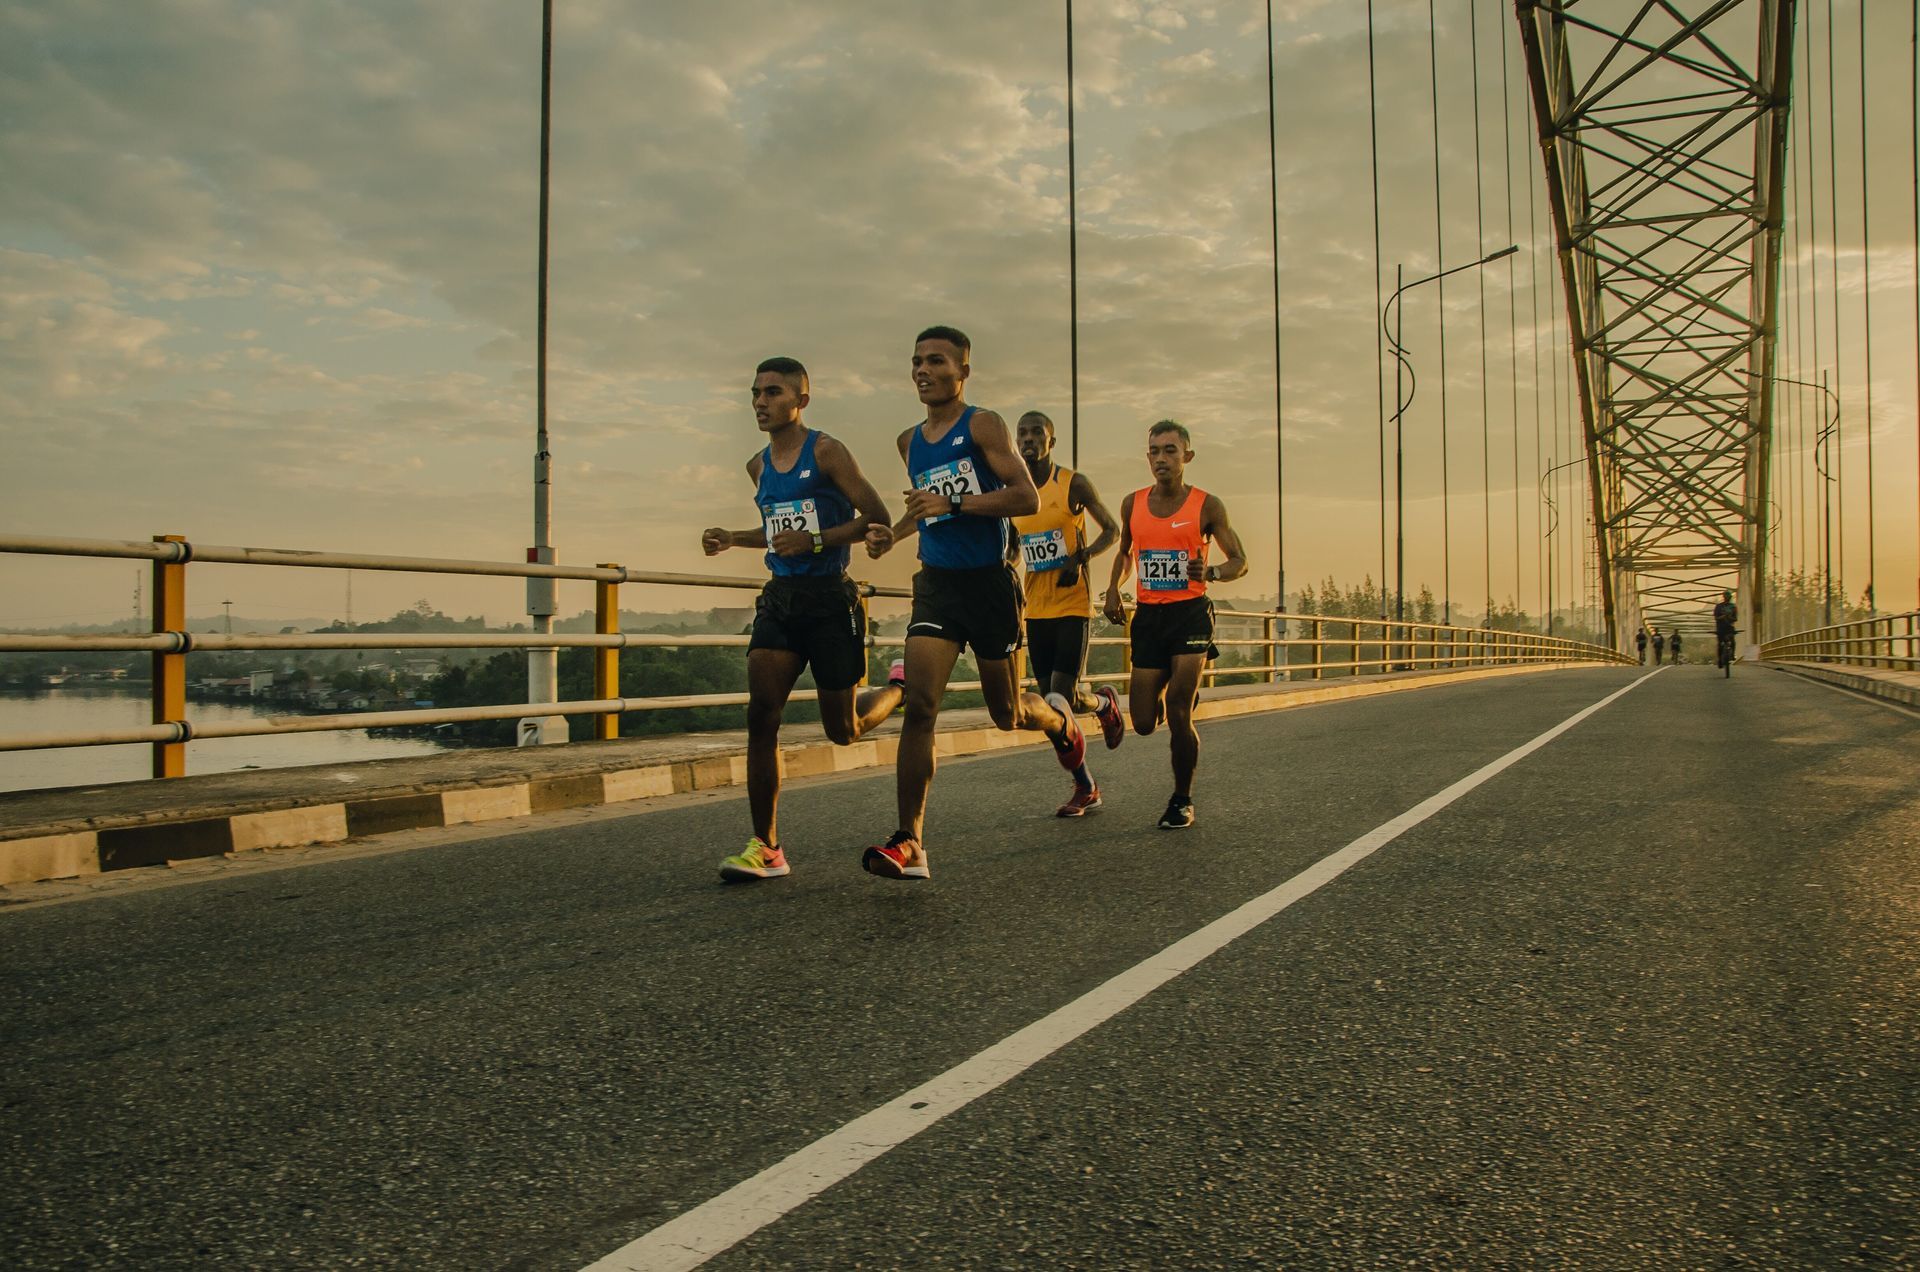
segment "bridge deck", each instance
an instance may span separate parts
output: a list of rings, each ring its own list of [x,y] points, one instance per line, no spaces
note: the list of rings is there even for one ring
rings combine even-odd
[[[1151,829],[1168,790],[1163,738],[1095,757],[1109,807],[1077,824],[1048,815],[1064,784],[1043,753],[1016,751],[946,764],[933,791],[930,884],[886,884],[858,872],[858,848],[892,821],[889,773],[800,781],[782,805],[795,876],[743,889],[713,883],[713,862],[744,838],[739,798],[558,813],[522,826],[415,832],[434,846],[0,911],[0,1009],[9,1060],[0,1079],[0,1213],[12,1267],[417,1266],[576,1268],[601,1258],[1103,985],[1641,677],[1644,682],[1172,980],[717,1257],[712,1267],[1516,1265],[1845,1267],[1910,1262],[1920,1238],[1920,749],[1908,715],[1781,674],[1596,668],[1205,724],[1198,827],[1179,834]]]

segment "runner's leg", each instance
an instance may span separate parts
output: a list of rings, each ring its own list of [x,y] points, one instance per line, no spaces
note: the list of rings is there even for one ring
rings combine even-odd
[[[1170,670],[1162,668],[1145,668],[1136,666],[1132,671],[1129,689],[1129,706],[1134,732],[1141,736],[1149,735],[1155,731],[1162,714],[1161,698],[1167,686]]]
[[[779,789],[778,738],[785,705],[805,664],[804,658],[791,650],[751,649],[748,658],[749,687],[747,773],[750,813],[755,834],[769,846],[778,846],[776,818]]]
[[[834,745],[848,745],[864,736],[893,713],[903,699],[903,691],[898,685],[889,685],[857,693],[855,688],[837,690],[820,690],[818,698],[824,731]]]
[[[1205,654],[1176,654],[1172,659],[1166,695],[1166,712],[1176,796],[1191,798],[1193,780],[1199,755],[1199,741],[1194,722],[1194,710],[1206,659]]]
[[[923,841],[924,814],[934,770],[934,734],[941,702],[962,647],[958,644],[935,636],[909,636],[906,642],[905,718],[898,751],[896,774],[898,830]]]

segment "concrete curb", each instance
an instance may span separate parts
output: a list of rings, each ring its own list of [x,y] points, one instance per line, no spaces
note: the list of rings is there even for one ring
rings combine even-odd
[[[55,825],[0,842],[0,887],[241,853],[327,844],[403,830],[441,827],[525,817],[541,812],[616,803],[745,785],[746,769],[744,750],[642,767],[505,780],[455,789],[274,808],[236,807],[212,816],[193,814],[172,818],[123,818],[124,823],[77,830]],[[1265,687],[1200,701],[1196,718],[1209,720],[1486,679],[1608,664],[1578,663],[1500,667]],[[816,776],[890,766],[897,756],[898,736],[880,736],[839,747],[820,740],[780,748],[782,778]],[[938,732],[935,755],[952,758],[1045,743],[1043,736],[966,725]]]
[[[1831,665],[1799,662],[1769,661],[1762,664],[1767,667],[1913,708],[1920,708],[1920,677],[1912,673],[1877,673],[1870,669],[1843,669]]]

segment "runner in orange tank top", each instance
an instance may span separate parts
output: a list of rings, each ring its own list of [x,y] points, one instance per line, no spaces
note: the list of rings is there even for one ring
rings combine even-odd
[[[1129,634],[1133,663],[1128,704],[1136,734],[1150,735],[1164,715],[1170,733],[1174,791],[1158,826],[1169,829],[1194,825],[1192,789],[1200,745],[1192,718],[1205,663],[1217,654],[1212,643],[1214,620],[1206,585],[1240,578],[1247,570],[1244,549],[1220,498],[1185,483],[1185,468],[1194,459],[1188,428],[1166,419],[1149,428],[1147,457],[1155,485],[1126,495],[1121,515],[1122,536],[1102,610],[1112,623],[1126,619],[1120,588],[1131,565],[1136,567],[1138,601]],[[1217,564],[1207,564],[1207,541],[1217,544],[1227,559]]]

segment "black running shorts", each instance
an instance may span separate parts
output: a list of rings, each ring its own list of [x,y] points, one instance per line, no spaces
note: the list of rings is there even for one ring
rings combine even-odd
[[[1203,596],[1169,603],[1138,605],[1133,614],[1129,633],[1133,667],[1149,669],[1170,669],[1174,657],[1201,653],[1209,662],[1219,656],[1213,641],[1215,620],[1212,602]]]
[[[1030,671],[1043,694],[1050,689],[1049,680],[1054,673],[1070,675],[1077,681],[1084,671],[1090,638],[1090,618],[1031,618],[1026,621],[1026,634]]]
[[[861,628],[857,586],[848,576],[776,576],[767,583],[757,598],[749,649],[785,650],[800,655],[812,669],[816,685],[822,690],[844,690],[859,683],[867,667],[865,635]]]
[[[912,609],[906,637],[931,636],[972,648],[978,659],[997,661],[1006,659],[1021,646],[1021,620],[1025,602],[1021,587],[1010,566],[999,564],[970,569],[947,569],[923,565],[912,581]]]

